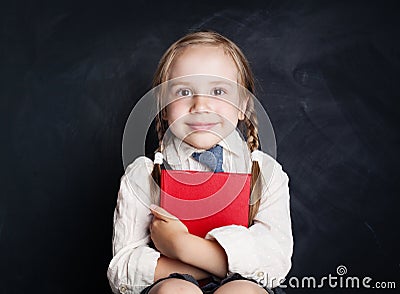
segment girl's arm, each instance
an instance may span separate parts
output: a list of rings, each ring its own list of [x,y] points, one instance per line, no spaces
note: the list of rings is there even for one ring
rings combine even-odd
[[[114,293],[138,294],[145,287],[153,283],[155,271],[160,253],[147,245],[150,240],[149,231],[149,225],[153,217],[148,208],[151,202],[149,195],[151,195],[151,177],[150,172],[153,166],[153,162],[149,159],[144,157],[140,157],[127,167],[125,174],[122,176],[116,206],[114,213],[113,234],[113,257],[109,265],[107,273],[111,288]]]
[[[150,227],[151,237],[157,249],[164,255],[203,270],[219,277],[225,277],[227,273],[227,257],[223,248],[214,240],[207,240],[189,233],[186,227],[183,223],[163,209],[157,206],[153,206],[151,210],[154,216],[154,218]]]
[[[154,282],[161,278],[168,277],[172,273],[183,273],[192,275],[196,280],[200,280],[209,277],[210,273],[207,272],[193,266],[184,263],[178,260],[172,259],[162,255],[158,260],[156,268],[154,278]]]
[[[177,258],[183,262],[193,265],[211,273],[216,276],[222,278],[226,276],[228,268],[227,256],[224,250],[217,241],[213,240],[207,240],[192,234],[182,234],[179,239],[177,249]]]
[[[286,173],[282,170],[282,166],[271,157],[264,153],[261,164],[261,173],[263,184],[263,191],[259,210],[254,220],[254,224],[249,228],[233,225],[214,229],[207,234],[206,239],[210,239],[217,240],[219,244],[223,247],[228,257],[228,271],[238,273],[245,277],[255,279],[261,286],[275,287],[281,284],[291,267],[291,258],[293,251],[293,239],[291,227],[290,208],[289,179]]]

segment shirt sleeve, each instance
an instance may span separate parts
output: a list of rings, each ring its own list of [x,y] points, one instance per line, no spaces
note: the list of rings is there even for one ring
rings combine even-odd
[[[286,173],[282,170],[282,166],[267,154],[264,154],[261,165],[261,170],[263,183],[262,196],[259,210],[254,219],[254,223],[250,228],[234,225],[213,229],[206,235],[206,239],[215,239],[224,249],[227,255],[228,261],[228,274],[238,273],[245,277],[256,280],[260,285],[272,288],[280,285],[291,268],[291,258],[293,251],[293,242],[290,213],[289,179]]]
[[[141,290],[153,283],[155,270],[160,253],[147,245],[150,240],[148,228],[152,218],[149,208],[151,201],[151,177],[150,173],[153,166],[151,160],[145,157],[140,157],[129,166],[121,180],[116,207],[114,213],[113,240],[113,257],[108,268],[107,275],[111,288],[114,293],[140,293]]]

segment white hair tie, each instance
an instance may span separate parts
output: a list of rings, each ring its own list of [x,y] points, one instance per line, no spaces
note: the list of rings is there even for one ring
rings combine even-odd
[[[161,164],[159,165],[163,164],[163,154],[160,152],[156,152],[154,158],[154,164]]]
[[[252,150],[251,157],[252,161],[254,161],[261,162],[262,160],[263,152],[259,150],[254,150],[253,152]]]

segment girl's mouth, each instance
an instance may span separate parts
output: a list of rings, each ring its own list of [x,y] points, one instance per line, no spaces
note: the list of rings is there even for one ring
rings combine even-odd
[[[212,128],[218,124],[216,123],[188,123],[188,126],[192,129],[197,131],[208,130]]]

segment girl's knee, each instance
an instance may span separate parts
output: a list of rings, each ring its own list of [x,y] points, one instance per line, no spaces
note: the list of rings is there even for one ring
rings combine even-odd
[[[267,291],[259,286],[255,283],[250,281],[244,280],[234,280],[223,285],[214,293],[217,294],[244,294],[242,293],[251,294],[263,294],[268,293]]]
[[[183,294],[201,294],[202,292],[199,287],[198,287],[194,284],[188,281],[180,279],[175,278],[171,278],[162,281],[156,284],[149,292],[149,294],[172,294],[176,293]]]

